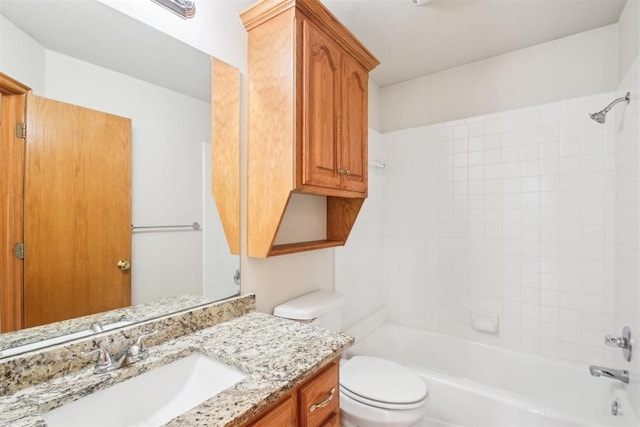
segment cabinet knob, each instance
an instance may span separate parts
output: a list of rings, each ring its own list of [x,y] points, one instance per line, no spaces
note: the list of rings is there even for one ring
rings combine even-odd
[[[129,262],[128,261],[120,260],[119,262],[118,260],[117,266],[120,270],[124,271],[129,270],[131,266]]]

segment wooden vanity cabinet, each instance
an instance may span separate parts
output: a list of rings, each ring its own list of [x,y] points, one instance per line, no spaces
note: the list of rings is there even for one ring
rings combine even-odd
[[[368,83],[368,73],[380,63],[318,0],[262,0],[240,15],[248,34],[247,88],[248,100],[247,167],[247,230],[248,256],[261,257],[343,245],[346,241],[367,193]],[[273,244],[293,192],[327,197],[327,240],[279,245]]]
[[[328,364],[317,373],[289,392],[275,403],[247,422],[244,426],[249,427],[331,427],[340,425],[339,393],[339,358]]]

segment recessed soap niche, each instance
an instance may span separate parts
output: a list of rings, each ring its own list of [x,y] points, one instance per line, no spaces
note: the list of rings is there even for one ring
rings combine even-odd
[[[487,312],[475,310],[471,310],[471,325],[475,330],[486,333],[493,334],[499,334],[500,330],[500,315],[496,313]]]

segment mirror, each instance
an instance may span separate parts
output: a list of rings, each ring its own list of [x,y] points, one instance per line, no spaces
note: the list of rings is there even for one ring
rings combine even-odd
[[[132,234],[132,303],[145,313],[151,306],[165,310],[153,312],[153,317],[192,305],[225,298],[239,293],[239,284],[233,281],[239,266],[239,257],[230,255],[211,192],[211,100],[211,57],[98,2],[74,2],[51,0],[0,0],[0,71],[31,87],[35,95],[130,118],[132,123],[132,226],[164,226],[200,224],[201,229],[181,228],[136,229]],[[98,323],[110,323],[122,313],[129,314],[132,322],[144,320],[128,309],[103,314],[104,322],[96,315],[84,316],[81,322],[67,321],[0,335],[0,349],[58,335],[65,335]]]

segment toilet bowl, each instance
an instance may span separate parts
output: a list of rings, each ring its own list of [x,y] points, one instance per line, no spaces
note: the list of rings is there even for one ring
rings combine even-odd
[[[406,427],[423,418],[426,412],[428,391],[425,383],[420,377],[405,367],[395,362],[375,357],[365,356],[355,356],[341,364],[340,385],[340,403],[344,426],[391,427]]]
[[[425,383],[418,375],[398,363],[377,357],[365,356],[355,356],[350,359],[342,361],[340,365],[340,402],[342,425],[346,427],[408,427],[423,418],[426,414],[428,391]],[[276,306],[274,310],[275,316],[306,322],[330,330],[339,331],[341,327],[343,300],[339,295],[329,291],[317,291]]]

